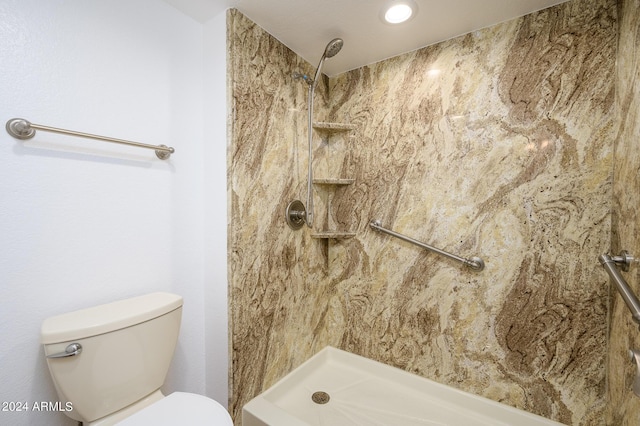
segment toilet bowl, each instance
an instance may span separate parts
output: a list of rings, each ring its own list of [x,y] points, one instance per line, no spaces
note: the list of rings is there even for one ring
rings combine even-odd
[[[158,401],[117,423],[118,426],[133,426],[148,425],[165,426],[188,425],[232,425],[230,417],[228,413],[224,407],[212,399],[196,394],[180,392],[175,392]]]
[[[42,323],[41,336],[49,370],[61,403],[73,408],[63,413],[87,426],[108,426],[112,425],[139,426],[145,425],[170,426],[180,424],[233,426],[232,420],[225,408],[217,402],[204,396],[177,391],[164,397],[159,389],[164,383],[178,338],[183,304],[182,297],[168,293],[153,293],[48,318]]]

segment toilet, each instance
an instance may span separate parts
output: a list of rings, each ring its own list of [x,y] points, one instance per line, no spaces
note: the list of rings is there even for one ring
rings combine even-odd
[[[145,425],[164,426],[183,424],[199,425],[232,426],[232,420],[226,409],[216,401],[200,395],[177,391],[164,397],[160,389],[164,382],[175,350],[181,321],[183,298],[175,294],[159,292],[119,301],[48,318],[42,323],[41,338],[49,370],[65,414],[87,426],[106,426],[110,425],[139,426]]]

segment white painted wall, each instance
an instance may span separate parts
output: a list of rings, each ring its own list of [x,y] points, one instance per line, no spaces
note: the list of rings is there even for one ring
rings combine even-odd
[[[227,399],[226,270],[226,176],[223,170],[209,171],[210,166],[225,167],[226,135],[224,94],[205,103],[205,97],[224,85],[225,61],[211,63],[204,48],[224,50],[224,13],[204,26],[159,0],[0,0],[0,124],[16,116],[41,124],[149,143],[171,145],[177,150],[168,162],[157,159],[153,151],[39,132],[32,141],[21,142],[0,131],[0,365],[0,402],[56,401],[56,397],[39,342],[40,323],[49,316],[152,291],[170,291],[183,295],[185,302],[180,339],[165,391],[181,390],[212,395],[225,404]],[[58,413],[0,412],[0,425],[70,425],[76,423]],[[211,112],[222,116],[204,119]]]
[[[206,341],[207,395],[226,405],[228,401],[228,369],[219,366],[228,366],[230,361],[228,346],[227,271],[227,166],[227,113],[226,54],[226,11],[222,6],[217,15],[204,24],[204,87],[205,137],[204,157],[206,162],[204,167],[205,177],[205,271],[205,299],[206,303],[205,320],[207,327]]]

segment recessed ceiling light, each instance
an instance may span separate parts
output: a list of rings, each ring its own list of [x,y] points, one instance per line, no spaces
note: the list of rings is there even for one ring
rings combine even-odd
[[[396,24],[404,22],[410,19],[415,13],[417,9],[416,5],[413,1],[403,0],[398,1],[394,1],[386,4],[385,9],[383,9],[382,15],[385,22],[393,24]]]

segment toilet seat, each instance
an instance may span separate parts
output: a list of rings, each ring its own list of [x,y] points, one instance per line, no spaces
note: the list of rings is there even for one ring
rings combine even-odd
[[[116,424],[119,426],[140,426],[151,425],[160,426],[191,425],[234,426],[229,414],[225,408],[217,402],[204,396],[190,393],[180,392],[174,392]]]

